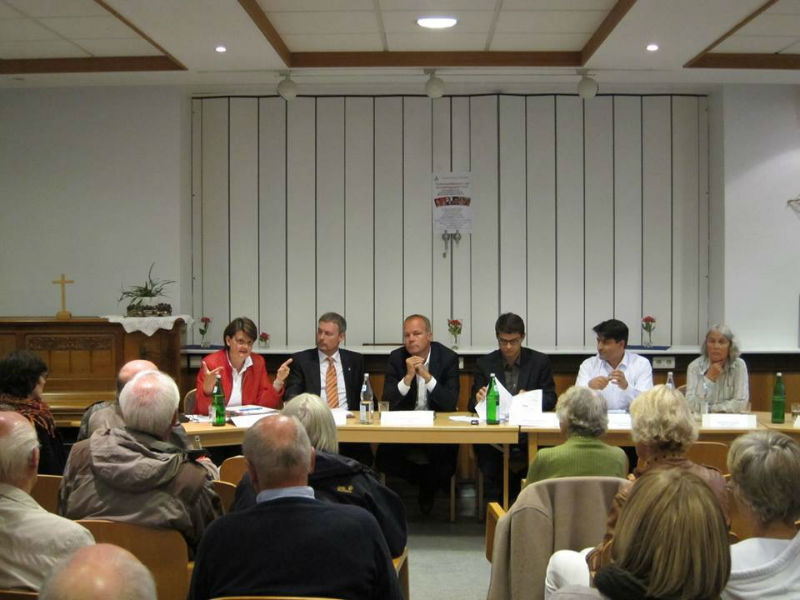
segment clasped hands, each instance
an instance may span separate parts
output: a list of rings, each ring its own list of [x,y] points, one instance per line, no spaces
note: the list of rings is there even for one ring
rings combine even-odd
[[[419,375],[425,381],[426,385],[430,380],[432,376],[426,367],[424,359],[417,356],[411,356],[406,359],[406,374],[404,378],[404,381],[406,385],[410,386],[415,376]]]
[[[204,368],[203,381],[203,391],[207,396],[212,393],[217,374],[223,371],[222,366],[209,370],[205,362],[201,362],[203,370]],[[290,373],[290,365],[294,359],[290,358],[281,364],[276,373],[276,376],[273,382],[273,387],[276,391],[280,391],[283,387]]]
[[[610,372],[608,376],[598,376],[592,379],[588,383],[588,387],[592,389],[599,390],[605,389],[609,383],[613,383],[623,390],[627,389],[628,383],[623,371],[617,369]]]

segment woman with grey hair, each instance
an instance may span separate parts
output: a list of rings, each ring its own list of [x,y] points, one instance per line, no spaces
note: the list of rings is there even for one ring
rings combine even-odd
[[[687,370],[687,399],[694,412],[704,412],[706,403],[709,412],[743,412],[747,410],[749,399],[749,382],[746,364],[740,357],[740,350],[737,338],[726,325],[716,324],[709,329],[701,346],[701,356],[690,363]]]
[[[800,516],[800,444],[785,434],[774,431],[756,431],[739,437],[732,443],[728,456],[728,467],[731,474],[731,488],[740,513],[753,527],[754,536],[731,546],[731,576],[721,598],[728,600],[757,599],[800,598],[800,537],[795,522]]]
[[[608,445],[597,438],[606,433],[608,424],[607,403],[603,396],[586,387],[572,386],[557,399],[556,411],[562,433],[567,436],[566,442],[555,447],[540,450],[529,468],[527,479],[528,484],[545,479],[572,476],[608,476],[625,477],[628,471],[628,461],[624,451],[620,448]]]

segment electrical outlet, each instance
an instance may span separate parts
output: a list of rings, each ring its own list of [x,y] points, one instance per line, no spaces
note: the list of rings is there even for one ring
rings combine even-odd
[[[459,356],[458,360],[458,364],[459,370],[463,370],[464,368],[464,358],[460,356]]]
[[[675,366],[675,358],[672,356],[653,356],[652,363],[653,369],[670,370],[670,369],[674,370]]]

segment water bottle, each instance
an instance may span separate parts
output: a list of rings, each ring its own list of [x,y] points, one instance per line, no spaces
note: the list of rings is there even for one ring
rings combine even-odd
[[[499,400],[499,391],[498,391],[496,378],[494,373],[490,373],[490,381],[486,396],[486,420],[487,424],[498,424],[499,422],[498,416]]]
[[[361,388],[360,397],[360,423],[365,424],[371,424],[373,421],[374,408],[373,399],[373,392],[371,387],[368,373],[365,372]]]
[[[209,413],[211,418],[211,422],[213,426],[223,426],[226,424],[225,407],[225,397],[220,375],[218,372],[214,387],[212,391],[212,400]]]
[[[782,377],[782,373],[778,372],[776,375],[776,381],[774,386],[771,404],[771,423],[785,423],[785,389]]]
[[[674,390],[675,389],[673,372],[671,371],[669,372],[668,372],[666,384],[667,388]]]

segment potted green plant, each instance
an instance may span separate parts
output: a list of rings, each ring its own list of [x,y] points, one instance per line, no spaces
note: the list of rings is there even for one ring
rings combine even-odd
[[[143,285],[136,285],[123,288],[118,302],[129,300],[126,310],[126,315],[135,317],[152,316],[164,316],[173,314],[171,304],[164,302],[155,302],[159,297],[165,296],[164,291],[167,286],[176,283],[172,280],[163,280],[152,277],[152,271],[155,263],[152,263],[148,272],[147,278]]]

